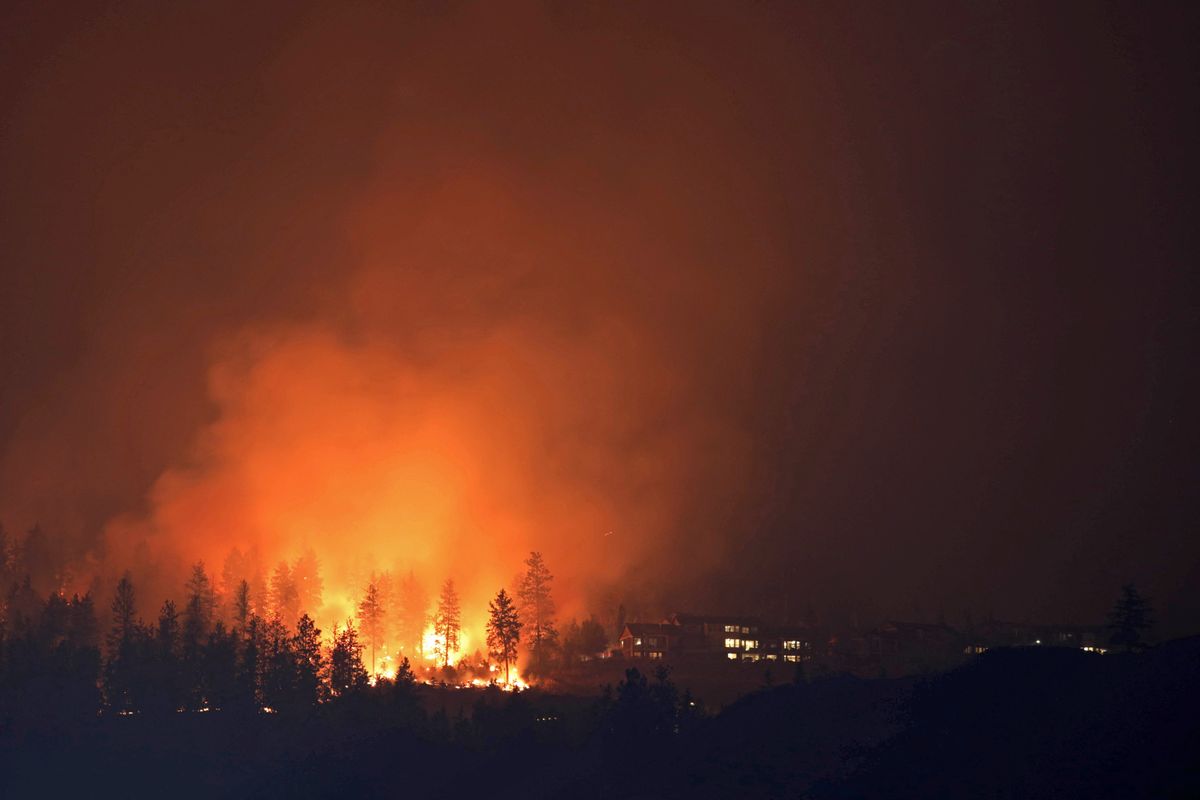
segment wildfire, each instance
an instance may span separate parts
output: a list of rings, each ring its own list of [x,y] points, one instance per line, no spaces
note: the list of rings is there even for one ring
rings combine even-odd
[[[424,631],[422,639],[422,652],[425,660],[436,666],[435,662],[445,662],[452,666],[457,666],[463,659],[469,640],[469,634],[464,630],[459,633],[457,648],[450,651],[448,661],[443,657],[444,637],[436,633],[432,624],[429,624]]]

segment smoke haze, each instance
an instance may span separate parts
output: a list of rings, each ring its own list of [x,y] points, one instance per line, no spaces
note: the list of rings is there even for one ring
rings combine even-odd
[[[3,395],[0,399],[0,522],[20,531],[40,521],[81,587],[135,565],[150,598],[179,591],[187,564],[203,558],[215,571],[231,548],[257,549],[266,567],[314,548],[340,614],[371,569],[417,570],[430,588],[449,575],[464,587],[464,608],[480,608],[533,548],[545,554],[569,613],[623,600],[650,615],[679,605],[794,614],[808,604],[905,615],[964,611],[1094,620],[1124,580],[1141,580],[1181,626],[1195,619],[1195,470],[1194,277],[1185,269],[1196,202],[1172,175],[1196,115],[1154,98],[1196,67],[1182,25],[1130,25],[1132,41],[1114,36],[1120,5],[1083,11],[792,6],[497,4],[323,6],[139,5],[75,16],[20,2],[5,12],[4,29],[22,31],[3,68]]]

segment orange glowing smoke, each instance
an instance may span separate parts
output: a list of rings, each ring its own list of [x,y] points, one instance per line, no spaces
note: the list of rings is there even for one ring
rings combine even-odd
[[[511,174],[480,167],[477,178],[449,180],[419,206],[416,193],[370,192],[346,222],[365,259],[343,295],[319,321],[265,326],[234,332],[214,349],[208,383],[217,418],[200,432],[188,460],[159,477],[149,497],[149,514],[114,519],[106,531],[105,571],[113,577],[131,565],[149,599],[178,594],[188,564],[203,559],[215,576],[232,548],[255,554],[265,572],[312,549],[323,567],[323,607],[312,610],[324,631],[352,616],[372,572],[414,573],[431,593],[448,577],[458,585],[466,640],[481,645],[488,599],[512,581],[530,550],[540,550],[556,577],[555,592],[561,616],[590,612],[589,601],[637,566],[658,580],[686,554],[690,575],[718,562],[727,505],[711,498],[734,495],[748,459],[748,437],[712,411],[711,386],[696,380],[697,372],[742,343],[741,323],[755,312],[745,293],[720,292],[710,278],[692,277],[686,258],[651,273],[630,258],[628,247],[646,235],[644,259],[661,266],[657,232],[629,230],[607,255],[597,243],[580,250],[577,235],[617,230],[596,212],[538,192],[510,194]],[[691,305],[678,320],[665,310],[683,292]],[[617,267],[640,288],[609,277]],[[745,375],[722,375],[721,392]]]
[[[330,331],[300,329],[249,337],[230,350],[212,371],[211,388],[222,415],[199,438],[191,463],[165,473],[153,491],[150,517],[117,519],[107,530],[111,568],[133,565],[147,597],[178,596],[186,565],[202,559],[215,580],[232,549],[256,555],[265,579],[278,561],[293,562],[310,547],[321,564],[324,589],[320,608],[308,609],[325,632],[357,615],[357,605],[373,572],[388,571],[397,577],[413,572],[429,592],[431,614],[439,583],[451,576],[459,586],[464,641],[452,661],[481,648],[488,601],[501,586],[511,590],[529,550],[542,550],[556,578],[555,593],[563,616],[584,612],[584,591],[612,580],[656,540],[636,533],[662,527],[666,507],[661,497],[627,503],[625,489],[608,496],[571,469],[569,454],[555,438],[570,421],[537,384],[530,388],[530,343],[499,336],[437,366],[413,367],[383,344],[348,343]],[[657,467],[637,458],[624,465],[614,464],[605,482],[650,480]],[[580,458],[596,462],[596,445],[578,442]]]

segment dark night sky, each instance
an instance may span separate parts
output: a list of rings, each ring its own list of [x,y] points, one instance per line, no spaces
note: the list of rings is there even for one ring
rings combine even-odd
[[[463,386],[495,386],[517,433],[496,452],[546,453],[512,465],[522,487],[557,508],[636,508],[642,546],[619,569],[655,603],[726,604],[791,611],[804,604],[907,616],[986,614],[1094,621],[1126,579],[1145,585],[1170,633],[1200,628],[1197,312],[1195,142],[1200,141],[1196,16],[1187,3],[513,4],[356,5],[132,3],[108,6],[15,0],[0,16],[0,518],[12,530],[41,521],[81,563],[112,545],[114,517],[149,513],[146,497],[162,474],[187,461],[198,433],[236,414],[206,388],[223,347],[248,332],[334,330],[350,351],[385,352],[383,371],[412,364],[444,390],[448,362],[491,376],[499,335],[525,390],[489,379],[452,385],[468,417],[485,404]]]

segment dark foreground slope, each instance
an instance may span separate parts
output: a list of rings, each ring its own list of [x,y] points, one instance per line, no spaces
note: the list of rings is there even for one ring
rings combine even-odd
[[[421,687],[375,693],[326,706],[305,717],[187,714],[153,717],[100,717],[64,730],[42,727],[7,731],[0,739],[0,796],[322,797],[710,797],[919,798],[1038,797],[1200,797],[1200,737],[1200,638],[1169,643],[1142,654],[1097,656],[1068,650],[1037,649],[990,652],[954,672],[925,679],[867,680],[845,677],[761,689],[709,718],[670,682],[633,675],[604,699],[432,689]]]

